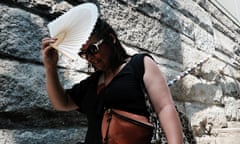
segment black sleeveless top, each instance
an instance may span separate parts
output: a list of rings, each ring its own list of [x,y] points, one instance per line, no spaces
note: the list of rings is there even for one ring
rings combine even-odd
[[[104,108],[113,108],[123,110],[137,114],[141,115],[148,116],[147,108],[146,108],[144,95],[141,89],[141,84],[144,72],[144,64],[143,59],[146,54],[135,54],[131,59],[122,69],[112,80],[106,87],[101,90],[99,94],[97,94],[97,88],[98,80],[102,72],[96,72],[86,79],[77,84],[72,87],[72,89],[66,90],[67,93],[79,107],[79,111],[87,115],[88,123],[88,129],[85,141],[85,143],[90,144],[101,144],[101,124],[104,111]]]

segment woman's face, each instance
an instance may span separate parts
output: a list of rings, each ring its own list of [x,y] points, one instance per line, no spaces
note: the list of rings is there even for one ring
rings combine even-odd
[[[81,50],[84,55],[86,60],[93,65],[96,70],[98,70],[107,71],[109,67],[109,63],[110,53],[111,48],[105,43],[104,44],[104,40],[101,39],[91,38],[87,41],[86,45],[85,43],[81,49]],[[90,51],[94,51],[96,53],[91,53]]]

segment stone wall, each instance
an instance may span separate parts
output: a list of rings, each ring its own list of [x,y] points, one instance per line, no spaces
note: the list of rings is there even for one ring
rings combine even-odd
[[[170,88],[177,106],[184,110],[191,120],[194,131],[198,141],[201,144],[208,143],[212,144],[233,143],[239,142],[240,124],[240,26],[232,21],[209,0],[114,0],[91,0],[100,6],[101,15],[115,28],[121,41],[130,54],[141,52],[151,53],[159,65],[167,80],[171,80],[183,71],[210,55],[213,55],[207,62]],[[0,8],[0,42],[0,132],[0,143],[9,144],[43,143],[52,144],[73,144],[84,139],[87,123],[84,115],[77,112],[60,112],[54,111],[46,95],[44,70],[40,53],[40,42],[43,37],[48,36],[47,24],[65,11],[82,2],[81,0],[0,0]],[[80,59],[69,65],[69,60],[61,56],[59,64],[59,73],[63,84],[66,89],[87,76],[87,65],[85,61]]]

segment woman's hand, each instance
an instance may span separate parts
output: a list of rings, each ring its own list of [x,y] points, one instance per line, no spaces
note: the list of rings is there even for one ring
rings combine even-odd
[[[47,37],[42,39],[41,48],[42,57],[44,65],[47,69],[56,69],[58,60],[58,54],[56,49],[52,48],[50,44],[53,44],[58,39],[52,38]]]

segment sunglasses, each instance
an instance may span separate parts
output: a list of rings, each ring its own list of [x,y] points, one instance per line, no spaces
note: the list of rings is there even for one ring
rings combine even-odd
[[[102,44],[104,40],[102,39],[97,42],[93,44],[89,45],[87,49],[79,52],[78,55],[82,58],[86,59],[88,56],[88,55],[92,55],[92,56],[98,53],[99,51],[99,45],[101,45]]]

